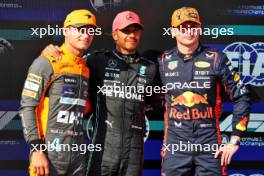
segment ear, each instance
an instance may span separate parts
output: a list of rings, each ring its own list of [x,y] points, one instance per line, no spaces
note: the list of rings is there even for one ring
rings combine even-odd
[[[117,31],[113,31],[112,33],[112,37],[114,41],[117,41],[118,39]]]

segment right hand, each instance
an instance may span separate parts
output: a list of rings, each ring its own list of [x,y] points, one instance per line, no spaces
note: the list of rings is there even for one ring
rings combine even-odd
[[[54,58],[59,60],[60,58],[61,60],[61,55],[63,52],[59,46],[53,45],[51,44],[49,45],[42,50],[41,55],[46,57],[51,56]]]
[[[44,152],[42,151],[35,151],[32,153],[31,160],[31,164],[37,176],[48,176],[50,175],[49,168],[49,163],[47,158]]]

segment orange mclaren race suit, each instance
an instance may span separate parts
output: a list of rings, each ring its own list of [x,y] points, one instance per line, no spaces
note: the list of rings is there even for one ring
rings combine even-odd
[[[75,148],[84,143],[83,136],[83,114],[90,110],[89,101],[87,101],[88,93],[88,84],[89,72],[84,59],[73,55],[63,44],[61,47],[63,53],[61,60],[56,60],[51,57],[46,58],[41,56],[36,59],[30,67],[28,73],[24,86],[22,94],[20,113],[22,120],[24,136],[26,141],[30,146],[31,152],[35,150],[44,150],[49,161],[51,175],[84,175],[85,169],[85,155],[80,153],[80,150]],[[30,166],[30,175],[34,175],[32,166]],[[65,148],[63,144],[69,145]]]
[[[168,92],[165,96],[166,107],[165,120],[165,130],[164,145],[165,155],[163,159],[162,169],[166,176],[199,175],[205,176],[222,175],[222,171],[220,158],[215,159],[213,154],[221,142],[221,139],[218,120],[220,115],[221,104],[220,85],[223,85],[226,91],[229,95],[233,103],[233,135],[240,136],[242,132],[246,131],[246,126],[249,119],[250,105],[250,100],[248,95],[248,91],[240,79],[239,75],[234,71],[228,58],[223,54],[201,46],[191,55],[184,55],[176,48],[166,51],[159,60],[159,66],[160,76],[163,84],[166,88]]]

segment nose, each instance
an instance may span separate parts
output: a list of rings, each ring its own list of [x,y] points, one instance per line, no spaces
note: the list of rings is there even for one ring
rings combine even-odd
[[[135,31],[131,31],[128,35],[128,36],[133,37],[135,36]]]

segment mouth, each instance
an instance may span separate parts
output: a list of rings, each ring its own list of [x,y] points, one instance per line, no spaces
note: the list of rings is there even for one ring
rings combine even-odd
[[[137,40],[128,40],[125,42],[132,43],[137,43]]]
[[[87,39],[88,40],[80,40],[80,42],[87,43],[89,43],[91,41]]]

